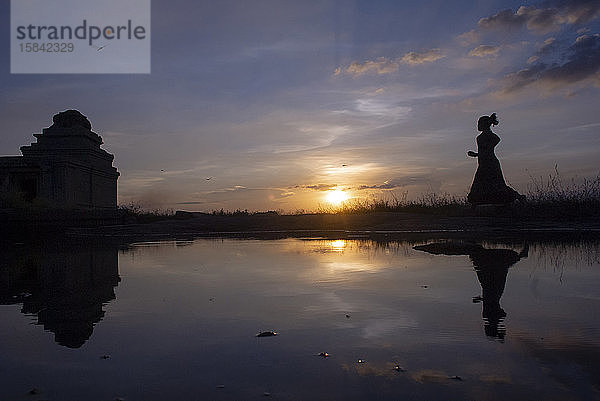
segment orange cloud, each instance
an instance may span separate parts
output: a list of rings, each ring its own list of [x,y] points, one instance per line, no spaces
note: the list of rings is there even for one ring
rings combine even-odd
[[[355,76],[359,76],[365,74],[372,73],[380,75],[393,73],[399,70],[400,64],[407,64],[413,66],[433,62],[445,57],[440,49],[433,49],[421,52],[416,52],[412,51],[407,53],[402,57],[397,59],[391,59],[384,57],[380,57],[375,60],[369,60],[362,62],[353,61],[348,67],[337,67],[334,72],[335,77],[344,74]]]
[[[470,51],[469,54],[470,56],[479,57],[495,57],[498,55],[500,48],[499,46],[487,45],[480,45]]]
[[[402,57],[401,62],[411,65],[416,65],[433,62],[442,58],[445,57],[442,53],[440,49],[432,49],[422,52],[408,52]]]
[[[362,75],[367,73],[388,74],[397,71],[399,67],[398,61],[390,60],[384,57],[380,57],[374,61],[369,60],[362,63],[356,62],[351,63],[348,67],[344,68],[338,67],[335,71],[334,75],[338,75],[345,73],[356,76]]]

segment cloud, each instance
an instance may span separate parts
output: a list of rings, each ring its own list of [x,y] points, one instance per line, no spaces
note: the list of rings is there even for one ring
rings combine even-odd
[[[381,184],[365,185],[361,185],[355,189],[362,190],[372,190],[370,189],[389,190],[410,186],[417,185],[428,185],[433,183],[431,176],[427,174],[421,174],[423,175],[409,176],[403,177],[385,181]]]
[[[358,190],[375,189],[382,189],[386,190],[398,188],[406,185],[403,185],[397,184],[390,181],[386,181],[382,184],[366,185],[362,185],[357,188]]]
[[[470,56],[479,57],[495,57],[498,55],[500,48],[499,46],[487,45],[480,45],[470,51],[469,54]]]
[[[392,73],[397,71],[399,67],[399,63],[396,61],[388,59],[384,57],[381,57],[374,61],[368,60],[363,63],[353,62],[346,68],[339,67],[335,70],[334,75],[339,75],[343,73],[349,74],[355,76],[359,76],[368,73],[375,73],[380,75]]]
[[[331,190],[337,187],[337,185],[335,184],[314,184],[310,185],[304,185],[294,187],[296,188],[301,188],[310,189],[318,191],[326,191]]]
[[[584,35],[577,38],[575,43],[569,48],[572,53],[569,57],[567,62],[561,65],[552,67],[543,73],[543,79],[558,82],[571,83],[583,80],[596,74],[600,69],[600,34],[595,35]]]
[[[408,52],[401,58],[401,62],[406,64],[413,65],[417,65],[426,63],[433,62],[444,57],[445,57],[442,53],[440,49],[432,49],[422,52]]]
[[[539,9],[533,6],[528,7],[522,6],[517,10],[517,14],[523,15],[526,23],[527,29],[539,33],[544,33],[556,31],[560,29],[562,24],[569,22],[567,18],[559,9],[553,8]]]
[[[484,30],[499,29],[505,30],[514,29],[520,29],[526,22],[526,17],[519,13],[519,10],[515,14],[511,9],[506,9],[501,11],[494,15],[480,19],[478,23],[478,27]],[[518,9],[521,10],[522,7]]]
[[[600,3],[596,0],[578,0],[574,1],[564,1],[556,3],[552,6],[543,8],[539,8],[535,6],[520,6],[515,13],[510,9],[503,10],[494,15],[480,19],[478,23],[478,28],[482,30],[517,30],[524,27],[533,32],[542,34],[559,30],[564,25],[577,25],[585,23],[597,18],[600,14]]]
[[[565,61],[561,63],[547,64],[542,62],[534,64],[532,66],[513,73],[509,74],[502,79],[503,93],[510,93],[521,89],[529,85],[536,83],[548,88],[567,85],[583,81],[587,79],[592,79],[598,81],[600,70],[600,34],[586,35],[579,36],[573,44],[567,48],[564,57]],[[551,45],[555,41],[548,41],[547,45]]]
[[[505,76],[503,80],[504,86],[502,92],[509,93],[521,89],[528,85],[533,83],[539,79],[541,73],[546,69],[546,65],[542,63],[533,65],[532,67],[522,69],[516,72],[511,73]]]
[[[545,40],[542,45],[538,50],[537,55],[542,55],[550,53],[551,51],[555,49],[556,45],[556,40],[554,37],[550,37]]]
[[[562,0],[559,7],[566,9],[567,21],[571,24],[584,24],[600,16],[600,3],[596,0]]]
[[[364,115],[379,116],[389,116],[394,117],[394,119],[404,118],[411,112],[412,107],[397,105],[388,101],[367,98],[365,99],[357,99],[355,103],[356,111]]]
[[[471,30],[469,31],[464,33],[457,36],[457,38],[459,41],[461,45],[466,46],[473,45],[473,44],[478,42],[480,37],[480,34],[475,30]]]
[[[346,67],[337,67],[334,72],[335,77],[344,74],[352,75],[356,77],[365,74],[375,74],[382,75],[397,72],[401,64],[407,64],[413,66],[433,62],[444,57],[440,49],[435,48],[421,52],[415,52],[413,51],[406,53],[402,58],[392,59],[384,57],[380,57],[375,60],[368,60],[362,63],[355,61]]]
[[[531,56],[527,61],[527,64],[532,64],[539,60],[544,56],[548,55],[554,52],[559,50],[559,46],[558,43],[554,37],[551,37],[546,39],[537,51],[535,55]]]

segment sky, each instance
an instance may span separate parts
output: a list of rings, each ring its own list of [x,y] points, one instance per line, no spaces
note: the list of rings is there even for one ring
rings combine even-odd
[[[244,1],[154,0],[151,5],[151,74],[10,74],[10,1],[1,0],[0,7],[0,96],[0,155],[19,155],[19,147],[35,140],[32,135],[51,125],[53,114],[68,109],[81,110],[104,141],[103,148],[115,155],[114,165],[119,169],[118,203],[134,202],[148,208],[201,211],[246,209],[251,210],[311,211],[328,206],[327,195],[336,189],[344,191],[350,199],[401,198],[416,199],[429,193],[467,195],[476,167],[476,159],[466,157],[467,150],[476,150],[477,118],[496,112],[501,123],[493,129],[502,139],[496,150],[508,183],[525,194],[533,179],[553,173],[556,166],[564,180],[596,177],[600,172],[600,1],[400,1],[354,0],[308,1],[264,0]]]

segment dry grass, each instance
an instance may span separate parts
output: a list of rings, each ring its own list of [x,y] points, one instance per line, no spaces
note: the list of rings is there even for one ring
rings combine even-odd
[[[340,206],[318,206],[317,213],[323,214],[364,214],[382,212],[406,212],[421,213],[444,214],[455,214],[463,211],[468,208],[465,197],[459,197],[446,193],[439,194],[435,193],[430,193],[424,194],[415,200],[408,200],[408,193],[403,193],[400,197],[391,194],[384,198],[378,198],[374,197],[364,200],[356,199],[342,203]]]
[[[600,174],[593,178],[581,178],[575,177],[567,181],[563,180],[556,165],[554,171],[546,177],[530,177],[530,182],[526,196],[528,201],[521,207],[523,213],[537,215],[564,217],[589,216],[598,216],[600,213]]]
[[[131,203],[119,205],[117,209],[120,218],[126,221],[141,223],[151,222],[172,217],[176,214],[172,209],[146,209],[138,203],[130,202]]]
[[[489,209],[473,208],[467,201],[465,196],[457,196],[446,193],[427,193],[414,200],[408,200],[405,192],[400,199],[392,195],[388,198],[373,198],[366,200],[355,200],[343,203],[340,207],[319,207],[317,213],[342,214],[360,214],[380,212],[407,212],[451,216],[487,215],[494,216],[508,216],[526,218],[545,218],[556,219],[596,217],[600,215],[600,174],[593,178],[581,178],[575,177],[568,181],[563,180],[557,167],[546,177],[530,178],[525,202],[517,202],[507,205],[500,205]]]
[[[576,176],[566,183],[562,178],[556,165],[554,171],[546,177],[541,177],[537,178],[530,176],[531,181],[528,187],[527,198],[529,202],[540,204],[550,203],[567,204],[581,204],[598,205],[600,201],[600,174],[593,178],[585,178],[579,179]]]

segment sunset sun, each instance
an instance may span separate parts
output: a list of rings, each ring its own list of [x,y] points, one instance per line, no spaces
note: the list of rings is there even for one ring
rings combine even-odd
[[[351,197],[348,194],[342,190],[337,189],[335,190],[329,191],[326,196],[326,201],[333,205],[338,206]]]

